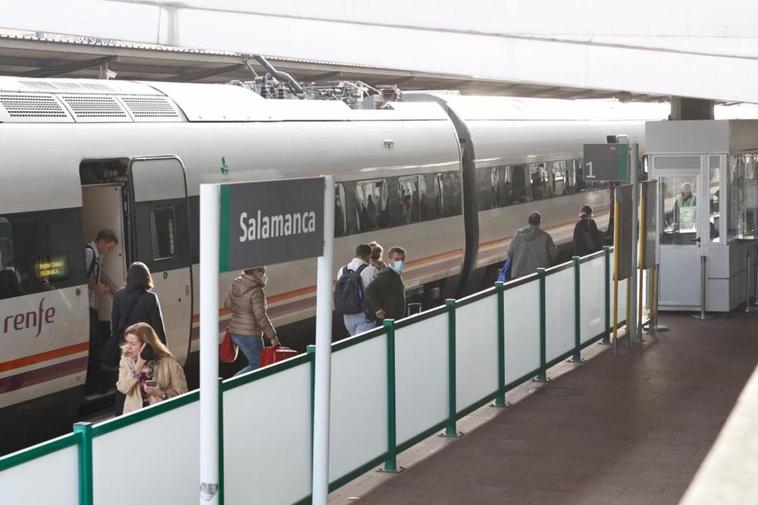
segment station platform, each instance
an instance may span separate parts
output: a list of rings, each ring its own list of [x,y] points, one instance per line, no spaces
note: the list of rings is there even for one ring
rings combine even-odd
[[[396,474],[369,472],[330,494],[330,505],[362,504],[369,505],[486,505],[495,504],[562,505],[576,504],[591,505],[658,505],[679,503],[718,437],[729,438],[721,431],[758,363],[757,313],[732,312],[726,317],[703,321],[681,314],[664,314],[661,318],[671,331],[645,335],[643,346],[627,350],[625,340],[620,341],[616,358],[608,346],[594,345],[586,349],[584,364],[561,363],[550,370],[551,383],[528,382],[509,393],[509,409],[483,407],[460,421],[457,427],[466,434],[457,440],[434,436],[399,454],[398,463],[406,469]],[[723,497],[713,503],[747,503]]]

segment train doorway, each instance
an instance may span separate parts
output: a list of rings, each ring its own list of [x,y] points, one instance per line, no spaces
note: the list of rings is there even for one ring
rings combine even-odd
[[[111,292],[105,295],[98,295],[96,301],[99,321],[97,335],[90,337],[90,352],[86,384],[87,393],[106,392],[115,386],[115,373],[102,370],[97,356],[111,334],[111,315],[114,291],[125,284],[126,269],[128,264],[127,243],[127,225],[124,213],[125,168],[126,160],[87,160],[80,164],[80,176],[82,188],[82,230],[85,243],[90,245],[101,230],[112,230],[118,239],[118,243],[112,252],[103,258],[100,274],[100,283],[109,287]]]

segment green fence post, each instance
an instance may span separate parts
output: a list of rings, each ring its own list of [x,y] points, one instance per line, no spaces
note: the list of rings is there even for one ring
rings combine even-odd
[[[545,268],[538,268],[537,270],[539,283],[540,311],[540,365],[538,374],[533,380],[537,382],[548,382],[549,380],[546,374],[546,283]]]
[[[575,363],[582,362],[581,355],[581,279],[580,272],[581,258],[578,256],[573,256],[572,258],[574,269],[574,293],[575,307],[574,316],[575,320],[574,324],[575,338],[575,345],[573,355],[570,361]]]
[[[390,319],[385,319],[383,323],[386,332],[387,342],[387,353],[386,357],[387,365],[387,453],[383,467],[378,471],[395,473],[404,470],[397,465],[396,419],[396,396],[395,373],[395,333],[394,320]]]
[[[498,340],[497,344],[498,354],[498,393],[492,406],[504,408],[509,405],[506,398],[505,381],[505,322],[504,299],[504,282],[495,282],[497,298],[498,326]]]
[[[456,316],[455,318],[456,303],[455,299],[446,299],[445,304],[448,316],[448,391],[449,413],[445,431],[441,436],[453,438],[463,435],[456,430],[457,415],[456,380]]]
[[[224,387],[223,380],[220,376],[218,379],[219,385],[218,418],[218,445],[219,449],[218,470],[219,482],[218,497],[218,505],[224,505],[224,491],[225,487],[224,482],[224,428],[223,405]]]
[[[79,505],[93,505],[93,472],[92,423],[88,422],[78,422],[73,425],[73,431],[81,436],[78,445],[79,477]]]
[[[611,308],[610,291],[611,287],[610,283],[611,276],[610,253],[611,248],[608,246],[603,246],[605,262],[605,283],[604,281],[605,289],[605,328],[601,343],[605,345],[610,345],[611,320]]]

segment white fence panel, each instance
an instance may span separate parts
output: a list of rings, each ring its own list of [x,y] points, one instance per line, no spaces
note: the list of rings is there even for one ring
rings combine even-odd
[[[605,257],[601,256],[590,261],[581,264],[580,268],[581,278],[581,341],[585,343],[605,331]]]
[[[311,386],[310,363],[304,363],[229,390],[224,393],[224,449],[225,505],[239,505],[253,503],[263,503],[272,505],[293,503],[309,495],[311,491],[311,473],[310,469],[311,453]]]
[[[539,341],[540,337],[539,316],[539,286],[537,280],[506,290],[504,294],[505,322],[505,365],[506,383],[509,383],[538,368],[540,364],[539,355]]]
[[[93,438],[93,457],[94,503],[113,505],[133,505],[135,501],[135,486],[139,486],[141,497],[137,501],[144,503],[196,503],[198,499],[199,471],[199,401],[191,403]]]
[[[0,472],[0,486],[2,497],[0,503],[11,505],[37,505],[41,504],[74,505],[79,505],[78,472],[78,447],[74,445],[54,452]]]
[[[618,286],[618,313],[617,311],[619,324],[623,323],[626,319],[627,295],[628,278],[623,280],[619,281]],[[613,284],[611,284],[611,303],[613,303]],[[613,320],[611,320],[611,325],[613,325]],[[613,314],[612,309],[610,314]]]
[[[574,268],[572,267],[561,271],[549,274],[546,278],[546,358],[548,362],[573,348],[575,343],[574,286]]]
[[[332,358],[330,444],[330,482],[343,476],[387,451],[387,404],[386,335],[382,335],[353,346],[334,352]]]
[[[448,331],[447,312],[396,330],[396,439],[399,445],[447,418],[448,412]]]
[[[488,297],[458,308],[456,314],[456,366],[457,370],[456,381],[457,389],[456,396],[458,412],[497,390],[498,386],[498,317],[497,294],[494,293]]]

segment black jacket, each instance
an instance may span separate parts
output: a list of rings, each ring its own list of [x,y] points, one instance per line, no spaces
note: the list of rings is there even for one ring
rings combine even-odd
[[[166,337],[160,305],[157,296],[154,292],[141,289],[129,290],[122,288],[115,293],[112,310],[111,321],[113,332],[120,342],[124,340],[124,332],[130,325],[140,322],[144,322],[150,324],[162,342],[166,344]]]
[[[390,268],[387,268],[378,274],[374,280],[370,283],[366,289],[366,296],[369,306],[369,310],[368,317],[372,320],[376,318],[375,312],[380,309],[384,310],[386,319],[400,319],[405,316],[405,307],[406,305],[404,284],[400,275]]]
[[[578,256],[584,256],[601,250],[603,246],[603,239],[594,220],[590,219],[582,218],[575,225],[573,236],[574,254]]]

